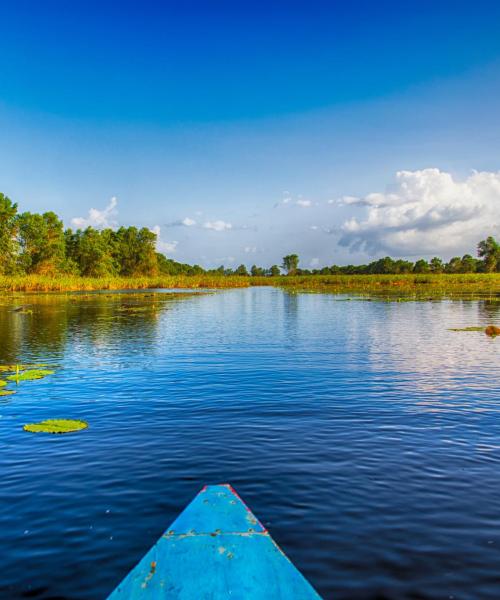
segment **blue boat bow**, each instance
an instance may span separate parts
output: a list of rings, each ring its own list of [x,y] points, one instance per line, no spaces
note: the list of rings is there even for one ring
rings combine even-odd
[[[109,600],[132,599],[215,600],[316,600],[321,598],[309,583],[284,554],[266,530],[229,484],[205,486],[137,565],[109,596]]]

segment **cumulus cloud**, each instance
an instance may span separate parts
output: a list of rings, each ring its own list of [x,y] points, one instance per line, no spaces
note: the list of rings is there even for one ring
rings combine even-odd
[[[222,220],[217,220],[213,221],[208,221],[203,224],[203,228],[216,231],[224,231],[232,229],[232,224],[224,221]]]
[[[384,251],[398,255],[429,254],[473,248],[478,241],[487,235],[497,233],[500,222],[500,172],[474,172],[464,181],[456,181],[452,175],[435,168],[414,171],[399,171],[396,175],[396,181],[387,193],[372,193],[362,198],[347,196],[341,199],[341,204],[364,209],[364,218],[351,217],[341,225],[339,243],[354,250],[363,250],[370,253]]]
[[[295,204],[301,207],[309,207],[313,204],[312,203],[310,200],[298,199]]]
[[[193,219],[189,217],[185,217],[184,219],[177,220],[169,223],[164,226],[169,227],[191,227],[196,225],[197,224],[196,220]]]
[[[177,250],[178,241],[167,241],[161,239],[161,227],[158,225],[153,226],[150,230],[157,235],[156,247],[157,251],[166,254],[173,253]]]
[[[117,223],[114,219],[118,213],[116,209],[118,202],[116,197],[112,197],[108,205],[102,210],[94,208],[89,209],[88,218],[80,217],[71,218],[71,224],[75,227],[81,229],[91,226],[100,229],[111,227],[116,227]]]

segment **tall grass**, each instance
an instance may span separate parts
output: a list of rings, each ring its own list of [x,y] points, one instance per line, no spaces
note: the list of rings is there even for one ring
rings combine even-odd
[[[159,288],[166,289],[225,288],[248,287],[250,278],[237,276],[229,277],[209,275],[189,276],[181,276],[131,277],[115,277],[97,278],[66,276],[62,275],[54,277],[37,275],[27,275],[23,276],[0,276],[0,292],[35,292],[113,290],[138,289],[148,289]]]
[[[500,273],[474,274],[412,274],[390,275],[351,275],[283,276],[276,278],[252,278],[252,285],[276,285],[292,291],[310,291],[343,293],[347,292],[385,294],[413,293],[422,294],[477,293],[482,292],[496,294],[500,293]]]
[[[37,275],[17,276],[0,276],[0,292],[34,292],[145,289],[189,289],[208,288],[213,289],[238,288],[261,285],[281,287],[291,291],[309,291],[343,293],[347,292],[393,294],[415,293],[419,294],[480,293],[500,294],[500,272],[487,274],[414,274],[392,275],[333,275],[261,277],[227,276],[208,274],[192,276],[181,275],[177,276],[92,278],[69,276],[59,276],[53,277]]]

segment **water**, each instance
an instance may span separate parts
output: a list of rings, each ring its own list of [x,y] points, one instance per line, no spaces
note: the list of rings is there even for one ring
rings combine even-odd
[[[500,303],[481,301],[406,302],[346,301],[335,295],[288,294],[276,289],[256,288],[203,295],[140,294],[24,297],[33,314],[14,313],[10,302],[0,306],[0,364],[45,360],[61,367],[45,380],[20,383],[17,395],[0,398],[0,597],[103,599],[148,549],[205,483],[231,482],[285,551],[326,599],[498,599],[500,595],[500,398],[498,385],[500,341],[476,332],[450,332],[446,328],[500,323]],[[67,437],[24,433],[22,424],[52,417],[86,419],[90,429]]]

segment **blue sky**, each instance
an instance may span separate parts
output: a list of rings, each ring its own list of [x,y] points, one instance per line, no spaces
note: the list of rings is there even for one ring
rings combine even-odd
[[[321,2],[62,2],[0,2],[0,188],[25,210],[56,210],[67,224],[135,224],[158,228],[161,248],[174,259],[205,264],[276,264],[285,253],[298,252],[304,266],[363,261],[382,255],[404,256],[471,253],[478,238],[498,233],[500,220],[500,35],[500,3],[495,1]]]

